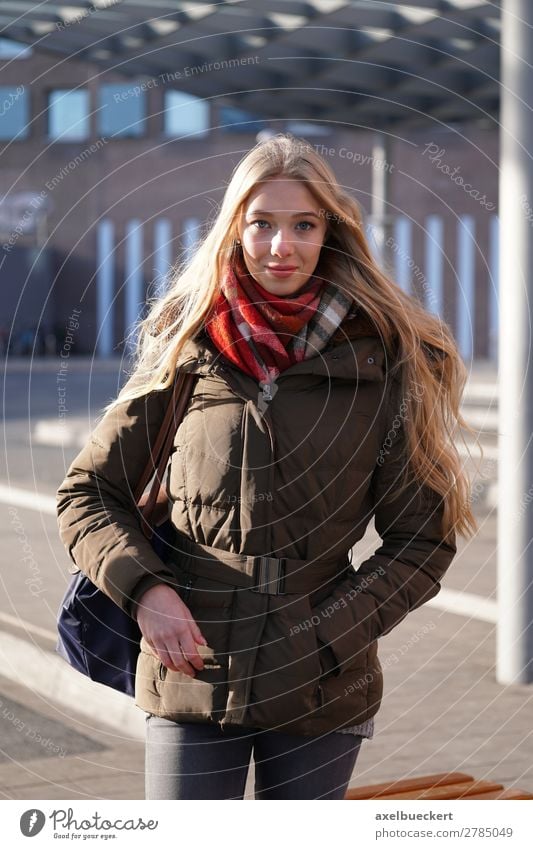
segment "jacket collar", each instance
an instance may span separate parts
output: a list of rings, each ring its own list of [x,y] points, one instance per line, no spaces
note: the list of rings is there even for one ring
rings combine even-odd
[[[344,320],[323,351],[308,359],[292,365],[281,373],[280,378],[291,375],[311,374],[343,379],[381,381],[385,380],[386,353],[374,325],[357,315],[353,318]],[[176,365],[179,370],[202,375],[223,372],[229,369],[242,374],[237,368],[220,353],[205,330],[203,329],[193,338],[188,340],[180,352]],[[255,380],[247,375],[250,380]]]

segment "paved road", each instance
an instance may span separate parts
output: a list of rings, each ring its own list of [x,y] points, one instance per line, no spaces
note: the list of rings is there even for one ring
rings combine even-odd
[[[58,369],[54,363],[47,361],[36,361],[33,366],[27,361],[19,361],[9,365],[3,379],[3,444],[0,459],[0,481],[9,480],[13,485],[38,488],[44,492],[53,493],[61,478],[61,473],[76,452],[71,451],[67,454],[53,446],[42,446],[31,439],[37,422],[42,419],[53,421],[68,430],[72,421],[82,419],[90,426],[102,409],[117,393],[121,379],[119,362],[94,363],[73,359],[64,380],[58,384]]]

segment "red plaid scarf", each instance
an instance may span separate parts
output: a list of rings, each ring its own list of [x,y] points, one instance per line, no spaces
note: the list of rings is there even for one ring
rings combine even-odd
[[[293,297],[279,297],[268,292],[248,273],[228,266],[221,284],[221,291],[206,322],[206,328],[217,349],[238,367],[262,383],[270,383],[284,370],[293,364],[314,355],[325,347],[330,337],[354,304],[335,287],[313,275]]]

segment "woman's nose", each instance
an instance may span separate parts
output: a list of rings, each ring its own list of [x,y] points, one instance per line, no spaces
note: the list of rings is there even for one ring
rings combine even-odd
[[[280,256],[289,256],[293,251],[293,243],[290,239],[288,234],[279,229],[272,239],[271,248],[272,252]]]

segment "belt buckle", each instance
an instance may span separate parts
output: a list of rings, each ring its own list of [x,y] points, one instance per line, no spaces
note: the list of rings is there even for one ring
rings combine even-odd
[[[264,555],[260,555],[254,558],[253,578],[254,586],[250,588],[256,592],[277,595],[285,594],[284,588],[285,576],[285,558],[278,558]]]

